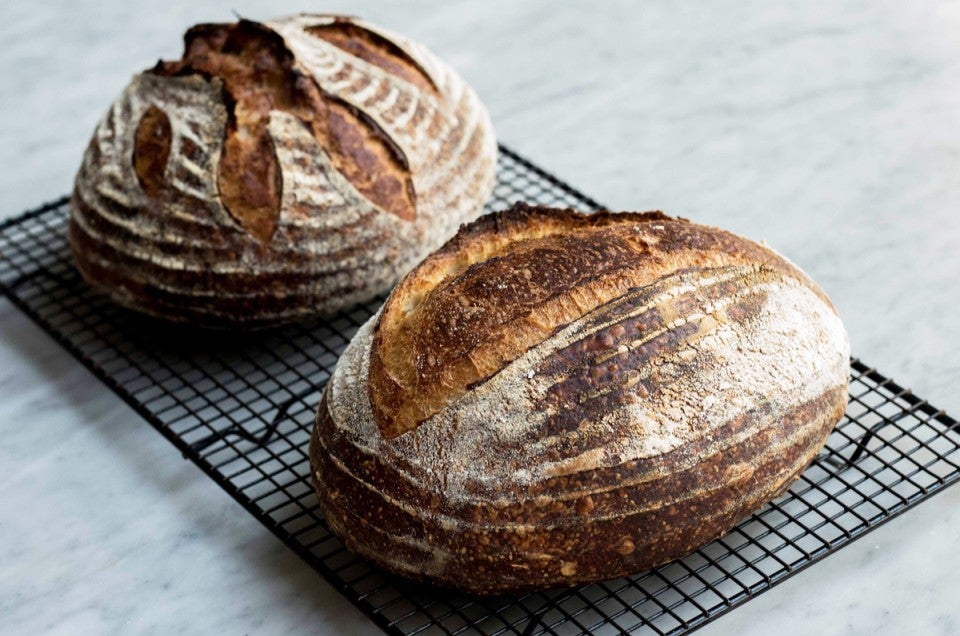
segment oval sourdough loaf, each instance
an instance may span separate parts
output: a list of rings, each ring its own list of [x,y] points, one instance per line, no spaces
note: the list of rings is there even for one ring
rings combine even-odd
[[[398,574],[486,594],[585,582],[637,572],[680,556],[713,539],[789,486],[812,460],[843,413],[847,395],[849,343],[843,326],[827,296],[803,272],[769,249],[728,232],[653,213],[594,214],[520,206],[470,224],[403,279],[380,312],[361,328],[340,360],[321,402],[310,449],[316,488],[329,523],[353,551]]]
[[[248,21],[193,26],[186,34],[184,56],[137,75],[99,123],[76,178],[69,237],[82,276],[125,306],[164,318],[218,326],[266,324],[348,306],[386,290],[428,252],[446,240],[462,222],[476,218],[493,187],[497,149],[489,116],[470,87],[449,67],[418,44],[352,17],[299,15],[261,24]]]

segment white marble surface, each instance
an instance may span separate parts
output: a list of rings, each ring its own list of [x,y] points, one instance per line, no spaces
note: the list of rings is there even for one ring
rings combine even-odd
[[[0,6],[0,217],[66,193],[94,123],[133,72],[179,52],[182,29],[193,22],[230,19],[232,10],[253,18],[291,11],[337,9],[356,13],[420,39],[459,68],[486,101],[501,139],[616,209],[661,209],[765,239],[811,273],[836,301],[850,331],[855,353],[954,415],[960,414],[960,311],[960,229],[955,219],[960,207],[960,3],[888,1],[773,3],[734,0],[682,5],[664,0],[629,3],[466,2],[196,2],[133,3],[110,0],[36,3],[10,0]],[[0,303],[0,633],[370,633],[369,623],[97,381],[5,301]],[[702,630],[702,634],[960,634],[960,489],[953,488]]]

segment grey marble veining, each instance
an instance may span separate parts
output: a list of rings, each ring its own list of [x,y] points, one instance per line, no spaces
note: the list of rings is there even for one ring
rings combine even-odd
[[[159,58],[178,56],[183,28],[195,22],[229,20],[233,11],[254,18],[304,10],[347,10],[421,40],[459,69],[489,106],[499,138],[615,209],[662,209],[768,241],[820,281],[842,311],[856,354],[956,416],[960,411],[960,312],[960,226],[960,4],[887,1],[783,3],[725,1],[682,4],[667,2],[329,2],[88,2],[9,2],[0,4],[0,218],[66,193],[95,122],[132,74]],[[371,624],[5,300],[0,303],[0,633],[370,633]],[[959,634],[960,490],[949,490],[703,629],[702,634]]]

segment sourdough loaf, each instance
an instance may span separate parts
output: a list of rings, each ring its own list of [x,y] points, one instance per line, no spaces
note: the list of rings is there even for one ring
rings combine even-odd
[[[404,272],[452,234],[461,223],[477,216],[493,188],[497,148],[488,115],[471,88],[449,67],[420,45],[352,17],[300,14],[262,24],[249,21],[194,26],[186,33],[184,56],[137,75],[98,124],[75,181],[69,237],[82,276],[123,305],[164,318],[216,326],[267,324],[345,307],[387,290]]]
[[[782,493],[812,460],[843,413],[847,395],[849,345],[845,329],[825,293],[800,270],[769,249],[733,234],[655,213],[593,214],[519,206],[471,223],[403,279],[380,312],[361,328],[339,361],[320,404],[310,450],[315,485],[330,527],[357,553],[398,574],[486,594],[579,583],[634,573],[680,556],[717,537],[767,501]]]

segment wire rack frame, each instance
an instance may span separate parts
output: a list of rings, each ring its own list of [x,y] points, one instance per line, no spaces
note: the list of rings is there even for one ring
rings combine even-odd
[[[960,475],[960,437],[955,420],[855,358],[851,363],[850,405],[823,452],[786,494],[764,507],[720,539],[675,562],[632,577],[597,584],[510,597],[478,598],[416,584],[387,575],[347,552],[340,541],[328,531],[309,483],[308,439],[318,398],[339,356],[356,329],[375,312],[382,298],[322,320],[249,335],[214,334],[166,325],[122,310],[87,288],[72,267],[65,235],[68,206],[65,197],[0,224],[0,286],[5,296],[97,376],[213,480],[384,630],[393,634],[680,634],[694,630],[814,563],[956,481]],[[488,209],[502,208],[516,200],[591,210],[601,205],[502,146],[497,184]]]

